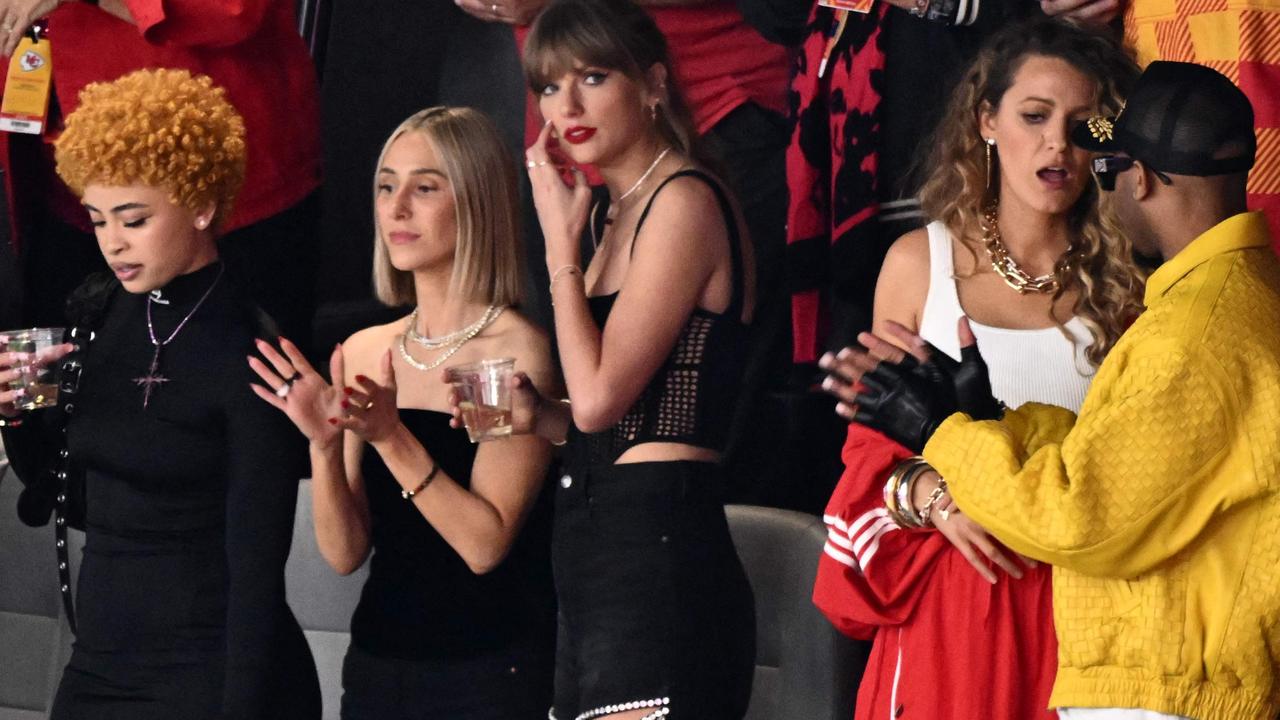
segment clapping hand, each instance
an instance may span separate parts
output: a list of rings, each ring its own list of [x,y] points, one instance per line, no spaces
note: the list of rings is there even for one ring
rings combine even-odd
[[[313,368],[299,349],[290,341],[282,337],[279,342],[283,355],[265,341],[257,340],[256,345],[266,362],[254,356],[248,358],[249,365],[266,386],[251,384],[252,391],[262,399],[286,414],[313,445],[331,445],[340,441],[342,429],[339,419],[341,415],[342,394]],[[343,378],[344,360],[341,345],[336,345],[330,359],[331,377]]]

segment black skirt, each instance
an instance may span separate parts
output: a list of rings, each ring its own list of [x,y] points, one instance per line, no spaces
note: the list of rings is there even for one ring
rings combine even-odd
[[[711,463],[680,461],[621,464],[567,470],[557,485],[553,562],[560,612],[553,715],[556,720],[586,719],[646,707],[654,718],[720,720],[736,720],[746,713],[754,670],[755,632],[754,606],[750,587],[731,541],[723,507],[720,467]]]

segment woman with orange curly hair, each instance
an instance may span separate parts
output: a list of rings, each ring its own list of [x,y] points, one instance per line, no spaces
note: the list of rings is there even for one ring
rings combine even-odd
[[[319,718],[319,689],[309,648],[285,600],[284,567],[291,541],[298,479],[305,473],[305,457],[288,422],[252,395],[245,360],[257,339],[274,337],[271,320],[249,302],[219,258],[216,240],[245,176],[245,128],[240,116],[210,79],[181,70],[145,70],[86,88],[55,149],[59,175],[82,200],[111,275],[92,279],[77,293],[70,318],[77,350],[64,364],[60,408],[36,412],[4,435],[26,487],[18,507],[25,522],[42,525],[55,510],[64,599],[77,638],[51,712],[55,720]],[[62,534],[67,522],[83,525],[87,539],[73,606]],[[16,416],[12,403],[0,406],[0,415]]]

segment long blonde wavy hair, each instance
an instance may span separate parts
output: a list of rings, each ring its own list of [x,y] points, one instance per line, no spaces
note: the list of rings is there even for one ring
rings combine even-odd
[[[1031,55],[1063,59],[1096,84],[1097,111],[1114,116],[1120,109],[1123,97],[1140,72],[1131,56],[1112,36],[1060,20],[1041,18],[1004,28],[984,46],[959,83],[928,147],[934,149],[930,171],[919,195],[925,215],[940,221],[977,257],[983,247],[982,211],[999,191],[998,161],[993,163],[990,191],[987,185],[986,146],[978,125],[983,112],[995,112],[1023,62]],[[1134,262],[1131,243],[1114,221],[1095,182],[1089,182],[1070,212],[1069,223],[1075,241],[1066,271],[1059,262],[1059,288],[1054,299],[1075,288],[1081,292],[1073,310],[1094,336],[1085,354],[1096,367],[1140,310],[1145,277]],[[1055,323],[1063,323],[1050,312]]]

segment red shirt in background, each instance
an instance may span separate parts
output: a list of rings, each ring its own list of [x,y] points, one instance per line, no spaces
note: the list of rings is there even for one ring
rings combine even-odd
[[[790,66],[787,49],[767,41],[747,24],[733,2],[722,1],[693,7],[654,7],[646,9],[668,40],[677,82],[692,110],[698,133],[704,134],[733,110],[747,102],[753,102],[781,114],[786,114]],[[526,117],[526,146],[531,145],[540,131],[542,122],[535,98],[529,95]],[[528,28],[516,28],[517,45],[522,51]]]
[[[320,186],[320,146],[318,94],[313,64],[295,26],[294,3],[275,0],[124,0],[137,24],[133,26],[87,3],[73,2],[60,5],[49,17],[56,97],[63,117],[76,110],[80,90],[92,82],[113,80],[136,69],[162,67],[181,68],[212,77],[245,120],[248,158],[245,183],[225,230],[233,230],[263,220],[294,205]],[[5,170],[12,218],[49,191],[50,171],[47,152],[32,153],[16,168],[11,134],[0,132],[0,166]],[[61,198],[51,201],[60,218],[68,212],[64,185]],[[74,204],[69,211],[82,213]],[[16,222],[11,237],[17,239]]]

